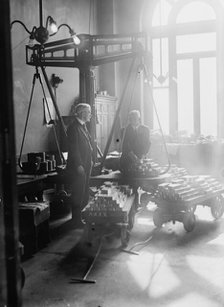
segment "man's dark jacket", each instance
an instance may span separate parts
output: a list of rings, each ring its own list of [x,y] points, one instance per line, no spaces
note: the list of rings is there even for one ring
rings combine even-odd
[[[143,158],[149,151],[151,143],[150,140],[150,134],[149,129],[147,126],[141,125],[135,130],[131,125],[128,125],[124,132],[124,135],[122,147],[122,154],[120,160],[120,167],[122,171],[128,170],[134,165],[136,161],[136,157],[139,159]]]
[[[69,174],[73,176],[77,175],[77,170],[78,166],[82,165],[84,168],[86,173],[88,174],[91,167],[92,159],[92,149],[90,137],[88,133],[78,120],[75,118],[73,122],[68,126],[67,134],[68,142],[68,155],[67,164],[66,168]]]
[[[122,148],[122,155],[126,156],[127,155],[131,152],[132,152],[140,159],[145,155],[148,153],[150,146],[151,142],[150,141],[150,134],[149,129],[147,126],[143,125],[138,126],[137,130],[133,130],[135,129],[130,125],[128,125],[125,131]]]

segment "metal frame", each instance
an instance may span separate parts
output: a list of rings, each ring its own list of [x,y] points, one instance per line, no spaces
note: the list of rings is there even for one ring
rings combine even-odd
[[[75,45],[72,38],[50,42],[43,45],[36,44],[34,47],[26,46],[26,63],[29,65],[38,66],[69,67],[74,67],[82,69],[83,67],[90,66],[98,66],[102,64],[109,63],[133,57],[138,54],[144,54],[147,50],[147,37],[146,33],[142,32],[128,35],[115,34],[107,35],[94,35],[82,34],[78,35],[81,41],[80,45]]]
[[[94,115],[95,109],[94,76],[92,71],[92,67],[114,62],[130,58],[143,57],[147,55],[148,45],[147,34],[143,32],[131,34],[123,34],[97,35],[82,34],[78,35],[81,41],[80,45],[75,45],[72,38],[46,43],[43,45],[37,44],[32,47],[26,45],[26,64],[37,67],[41,67],[43,75],[60,122],[64,131],[64,125],[58,109],[55,97],[50,85],[47,75],[45,71],[45,67],[63,67],[78,68],[80,72],[80,101],[90,104],[93,111],[93,115],[90,125],[90,133],[93,140],[95,140],[96,128],[95,117]],[[104,162],[114,132],[115,124],[114,124],[112,128],[108,142],[103,155],[103,163],[101,163],[101,169]],[[116,115],[115,122],[119,114],[123,100],[121,99],[119,108]],[[96,156],[97,150],[97,144],[95,143],[94,151]]]

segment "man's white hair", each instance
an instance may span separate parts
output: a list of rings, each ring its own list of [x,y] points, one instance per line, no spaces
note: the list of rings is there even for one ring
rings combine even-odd
[[[80,103],[76,105],[75,110],[75,114],[79,115],[79,113],[80,115],[82,111],[87,108],[91,110],[91,106],[89,104],[85,103]]]
[[[140,119],[141,118],[140,111],[138,110],[133,110],[129,112],[129,118],[137,117],[136,118],[138,117]]]

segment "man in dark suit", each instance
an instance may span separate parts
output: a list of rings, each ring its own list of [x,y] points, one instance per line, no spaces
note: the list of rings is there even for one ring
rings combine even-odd
[[[126,170],[134,163],[138,162],[140,159],[144,158],[149,151],[151,143],[150,140],[150,135],[149,128],[146,126],[141,124],[140,119],[140,112],[137,110],[132,110],[129,114],[129,123],[124,132],[122,147],[122,153],[120,161],[121,169]]]
[[[81,219],[81,210],[87,205],[89,198],[89,179],[92,167],[92,158],[93,150],[89,133],[86,127],[86,122],[90,121],[91,117],[91,108],[89,104],[79,103],[75,109],[75,118],[73,122],[69,125],[67,130],[68,142],[68,156],[66,168],[69,178],[71,185],[72,218],[75,226],[82,226]]]

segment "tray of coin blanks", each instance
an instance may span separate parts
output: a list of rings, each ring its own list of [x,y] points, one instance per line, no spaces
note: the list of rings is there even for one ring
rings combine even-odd
[[[82,220],[87,223],[128,223],[129,213],[134,203],[134,194],[132,188],[127,185],[119,185],[115,183],[109,182],[105,182],[97,191],[93,198],[89,202],[86,207],[82,211]]]

